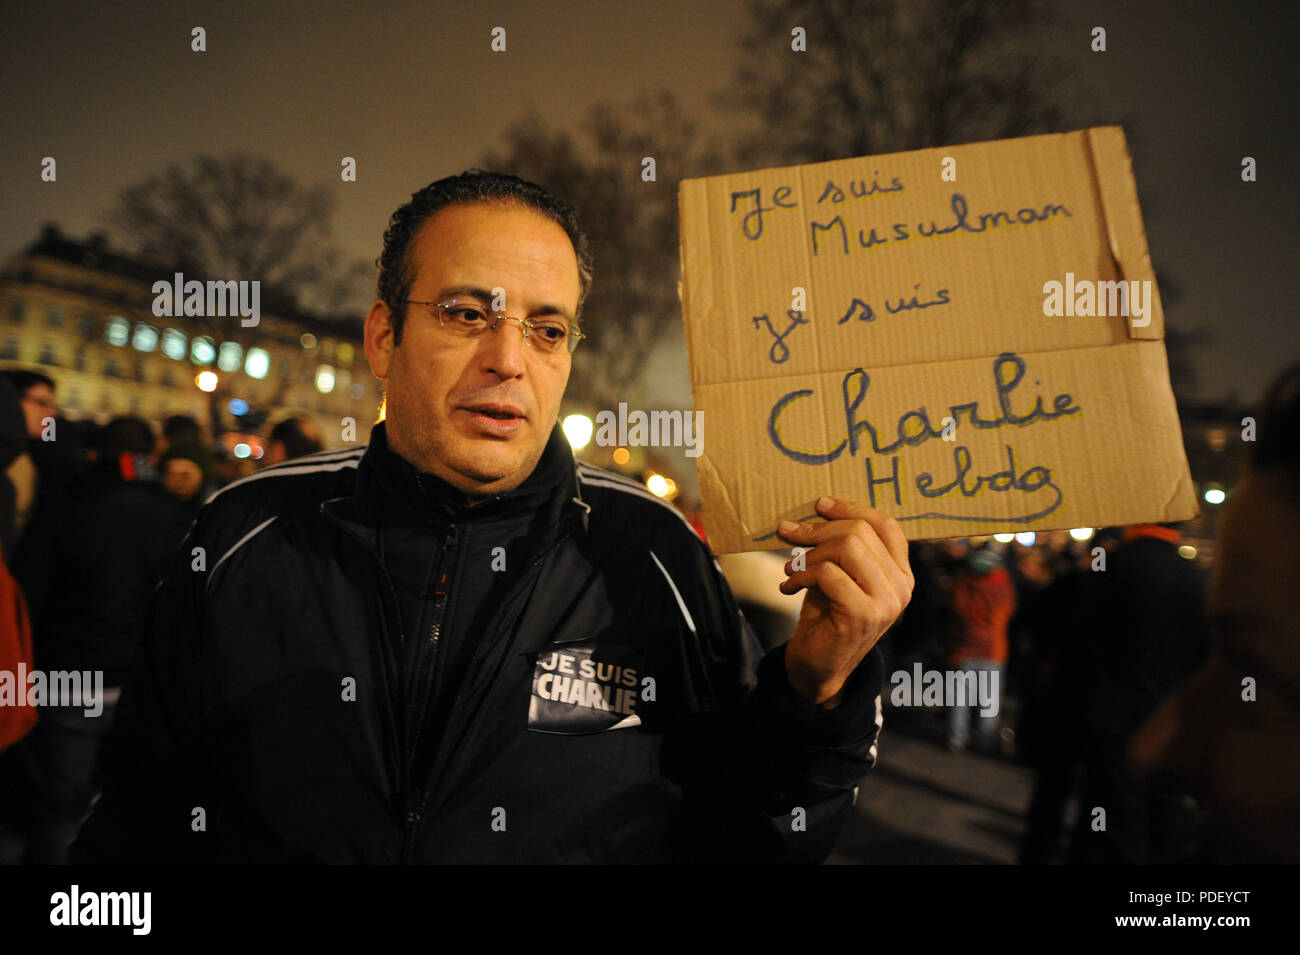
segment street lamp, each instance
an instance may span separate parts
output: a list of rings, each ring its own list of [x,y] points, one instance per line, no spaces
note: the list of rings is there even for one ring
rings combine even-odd
[[[572,414],[563,418],[562,429],[571,446],[574,451],[580,451],[590,443],[593,434],[594,424],[591,418],[583,414]]]

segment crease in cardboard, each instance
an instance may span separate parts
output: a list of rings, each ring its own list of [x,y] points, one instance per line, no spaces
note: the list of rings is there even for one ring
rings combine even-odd
[[[1098,152],[1099,138],[1102,134],[1103,129],[1089,129],[1083,141],[1087,147],[1085,151],[1091,174],[1091,184],[1101,216],[1109,250],[1118,277],[1123,280],[1129,280],[1132,270],[1126,269],[1114,223],[1114,215],[1107,203],[1107,195],[1101,179]]]
[[[1126,319],[1123,323],[1127,339],[1135,340],[1164,339],[1164,314],[1159,298],[1159,288],[1152,264],[1138,199],[1134,186],[1131,157],[1119,126],[1088,129],[1084,141],[1093,179],[1093,185],[1105,230],[1110,253],[1120,279],[1126,281],[1149,281],[1151,290],[1148,299],[1147,325],[1137,325]],[[1132,239],[1132,251],[1121,239],[1121,233],[1125,239]]]
[[[747,537],[752,533],[740,515],[740,511],[734,504],[726,483],[720,476],[706,451],[701,456],[697,463],[697,473],[702,491],[706,484],[711,488],[717,490],[721,496],[720,504],[725,508],[724,520],[728,523],[739,527],[739,533]]]

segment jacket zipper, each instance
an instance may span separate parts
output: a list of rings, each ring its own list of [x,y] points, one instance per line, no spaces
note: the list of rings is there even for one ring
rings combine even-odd
[[[412,788],[410,759],[403,760],[401,785],[408,796],[404,821],[405,835],[400,860],[401,864],[409,864],[413,855],[418,824],[427,808],[432,791],[427,782],[417,797]],[[567,538],[573,521],[561,523],[553,541],[534,561],[510,595],[502,603],[502,608],[518,593],[529,586],[544,561]],[[398,606],[396,590],[380,556],[364,539],[358,537],[374,560],[394,608]],[[402,647],[406,646],[406,635],[400,625],[400,613],[394,614],[386,608],[381,614],[381,622],[387,632],[389,618],[395,615],[398,621],[398,631]],[[431,641],[436,647],[436,639],[441,627],[441,611],[435,617],[439,629],[431,634]],[[465,731],[465,736],[473,729],[486,706],[483,706]],[[478,658],[477,650],[465,675],[468,679]],[[459,692],[449,713],[454,713],[461,697]],[[439,761],[436,753],[429,772],[438,767]],[[496,624],[495,619],[487,629],[489,635]],[[440,556],[440,571],[445,558]],[[336,519],[326,512],[332,521]]]
[[[443,540],[434,573],[434,598],[427,644],[420,650],[420,661],[410,717],[413,725],[406,756],[407,804],[406,827],[403,851],[403,862],[408,862],[413,853],[416,834],[426,800],[427,782],[414,780],[415,763],[427,714],[436,666],[440,636],[448,600],[447,577],[448,567],[454,563],[455,555],[448,552],[457,545],[458,535],[456,526],[450,523]]]
[[[568,525],[562,527],[552,542],[534,561],[498,609],[498,616],[502,608],[509,604],[511,598],[528,588],[542,565],[549,556],[568,536]],[[426,784],[411,815],[411,826],[407,848],[403,861],[407,862],[414,850],[414,838],[416,825],[422,817],[428,806],[433,786]],[[478,651],[493,641],[485,640],[479,644],[468,668],[462,683],[467,682],[474,665],[478,660]],[[461,735],[462,739],[468,736],[477,724],[478,719],[486,708],[486,702],[475,715],[475,719],[467,726]],[[457,696],[448,714],[456,712],[462,696],[458,687]],[[485,631],[490,635],[497,624],[495,617]],[[438,768],[439,762],[436,756],[430,768],[430,774]]]

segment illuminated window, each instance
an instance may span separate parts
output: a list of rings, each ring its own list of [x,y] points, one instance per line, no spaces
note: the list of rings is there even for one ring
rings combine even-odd
[[[235,342],[223,342],[220,346],[218,352],[218,367],[224,372],[237,372],[240,368],[243,355],[243,350],[241,345]]]
[[[320,365],[317,369],[315,377],[315,385],[318,391],[322,394],[328,394],[333,391],[335,384],[335,371],[333,367],[329,365]]]
[[[109,344],[119,348],[127,345],[130,335],[130,323],[124,318],[120,316],[111,316],[108,321],[106,328],[105,339]]]
[[[267,376],[270,366],[270,357],[267,350],[257,347],[247,349],[244,365],[245,372],[251,377],[257,379],[263,379]]]
[[[132,340],[132,346],[135,350],[143,352],[152,352],[157,348],[159,337],[158,329],[146,323],[137,323]]]
[[[341,366],[347,367],[351,365],[354,359],[354,348],[350,343],[342,342],[337,347],[336,353],[337,363]]]
[[[215,346],[211,338],[206,336],[200,336],[192,339],[190,350],[191,361],[197,365],[211,365],[216,356]]]
[[[167,357],[174,360],[180,360],[185,357],[187,350],[187,341],[185,335],[177,329],[169,328],[163,331],[161,352]]]

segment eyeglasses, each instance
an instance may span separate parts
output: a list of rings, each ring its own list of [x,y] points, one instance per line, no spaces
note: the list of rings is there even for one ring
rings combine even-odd
[[[562,321],[533,321],[491,312],[477,301],[453,299],[442,303],[434,301],[420,301],[405,299],[398,303],[423,305],[432,309],[439,319],[441,327],[457,337],[472,338],[494,329],[504,320],[517,322],[520,326],[525,342],[539,351],[551,354],[572,353],[585,335]]]

